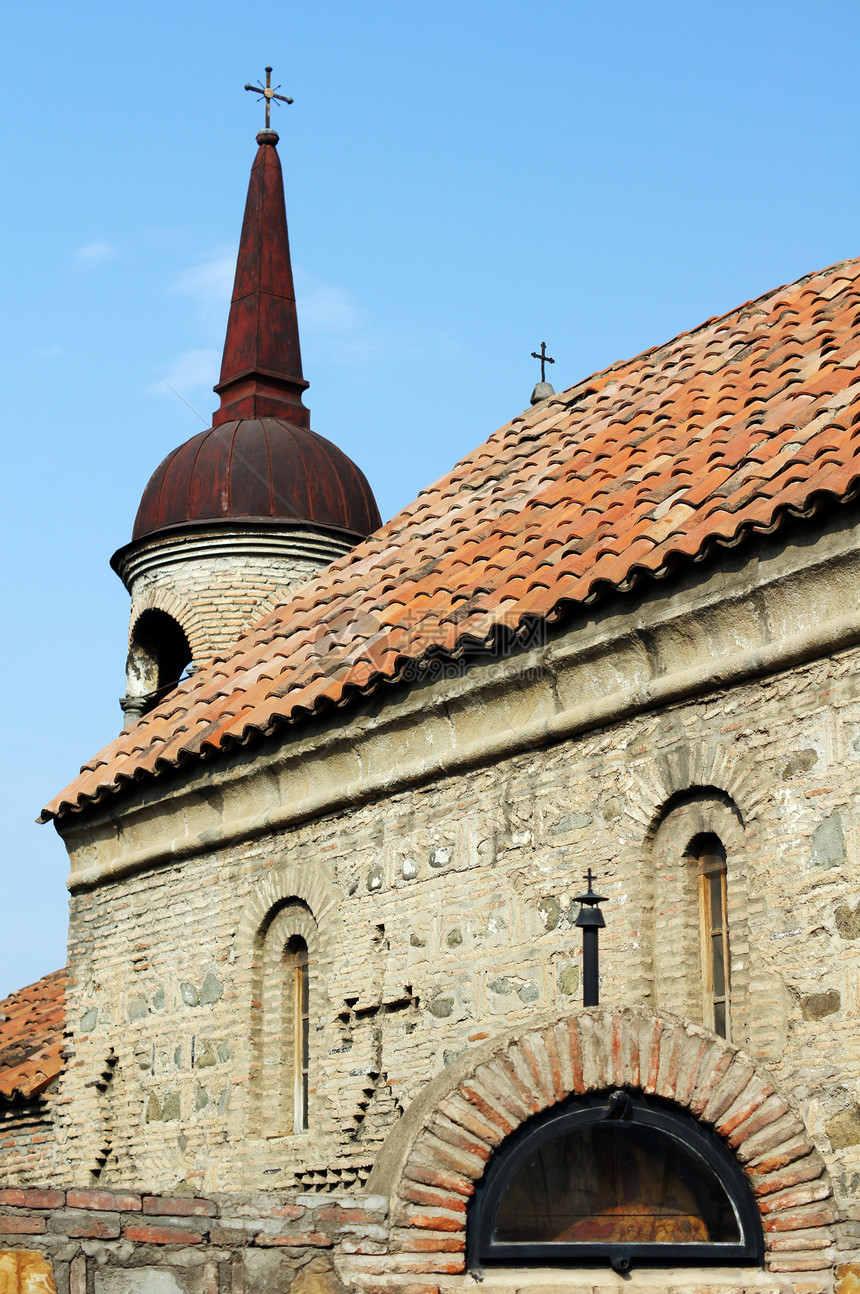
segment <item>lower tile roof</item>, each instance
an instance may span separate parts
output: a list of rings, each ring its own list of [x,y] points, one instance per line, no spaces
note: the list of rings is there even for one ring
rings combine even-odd
[[[61,969],[0,1001],[0,1097],[6,1100],[31,1099],[44,1091],[61,1070],[65,1007],[66,969]]]
[[[679,559],[694,559],[809,512],[824,499],[847,500],[860,480],[860,261],[852,259],[769,293],[633,359],[614,365],[513,419],[384,526],[243,634],[233,651],[185,681],[154,710],[109,744],[43,812],[43,821],[84,809],[140,779],[168,775],[181,764],[212,756],[398,678],[406,665],[480,644],[494,650],[538,620],[554,620],[610,590],[625,591],[644,578],[665,575]]]

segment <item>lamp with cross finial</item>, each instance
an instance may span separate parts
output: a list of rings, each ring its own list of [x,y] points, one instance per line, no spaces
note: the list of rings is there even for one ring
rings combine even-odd
[[[538,359],[541,365],[541,378],[534,388],[530,400],[531,404],[534,405],[554,394],[554,388],[546,380],[546,363],[555,364],[555,359],[546,355],[546,343],[542,341],[540,352],[531,352],[532,357]]]
[[[289,104],[293,104],[293,99],[287,96],[283,96],[275,92],[281,86],[271,87],[271,79],[272,67],[268,66],[265,68],[266,78],[266,83],[264,87],[261,83],[256,86],[246,83],[244,87],[246,91],[251,91],[263,97],[265,101],[265,130],[270,130],[270,108],[273,100]]]
[[[587,1007],[599,1005],[598,930],[605,927],[605,919],[599,908],[599,904],[606,901],[606,897],[593,892],[593,872],[589,866],[586,873],[587,891],[576,896],[574,901],[579,902],[581,906],[575,924],[583,933],[583,1005]]]

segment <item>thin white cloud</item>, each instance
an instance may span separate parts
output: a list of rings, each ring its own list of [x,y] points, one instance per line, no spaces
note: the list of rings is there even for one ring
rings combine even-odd
[[[342,362],[366,362],[384,357],[395,348],[393,339],[387,337],[377,323],[368,317],[351,294],[338,287],[319,280],[298,269],[295,273],[295,281],[300,331],[316,348],[325,348],[333,359]]]
[[[172,389],[193,406],[204,397],[211,399],[211,391],[219,375],[221,354],[214,348],[199,348],[186,351],[177,356],[170,365],[149,388],[149,393],[153,395],[170,396]],[[206,409],[198,409],[205,422],[208,410],[208,403]]]
[[[299,283],[298,293],[302,324],[310,330],[343,337],[352,336],[365,331],[365,324],[358,306],[346,292],[336,287],[313,280],[305,275],[297,275]]]
[[[101,241],[93,241],[76,249],[73,259],[73,269],[83,269],[95,266],[115,258],[118,254],[118,249],[112,244]]]
[[[210,390],[217,378],[235,271],[237,248],[227,246],[216,249],[204,259],[180,272],[168,287],[170,294],[184,299],[190,307],[188,329],[196,338],[212,345],[188,350],[178,355],[150,389],[150,393],[166,393],[166,381],[192,403]],[[405,339],[384,328],[367,314],[356,299],[347,291],[297,268],[294,273],[300,334],[309,352],[323,353],[334,362],[346,365],[365,365],[387,360],[404,349]]]
[[[203,327],[207,333],[222,332],[226,321],[232,290],[237,255],[236,247],[218,249],[207,259],[181,272],[170,287],[171,293],[185,297],[193,305],[196,328]]]

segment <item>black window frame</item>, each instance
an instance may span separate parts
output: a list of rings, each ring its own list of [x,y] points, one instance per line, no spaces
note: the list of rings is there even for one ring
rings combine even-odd
[[[486,1266],[592,1266],[606,1264],[623,1273],[634,1264],[653,1266],[764,1266],[764,1239],[760,1215],[751,1187],[737,1158],[712,1130],[679,1108],[656,1097],[617,1089],[586,1097],[573,1096],[528,1120],[502,1143],[490,1161],[467,1207],[466,1240],[466,1269],[477,1271]],[[685,1152],[701,1163],[704,1173],[716,1176],[726,1192],[738,1224],[740,1242],[675,1243],[653,1242],[496,1242],[492,1238],[496,1212],[517,1170],[543,1142],[605,1119],[620,1119],[652,1129],[684,1147]]]

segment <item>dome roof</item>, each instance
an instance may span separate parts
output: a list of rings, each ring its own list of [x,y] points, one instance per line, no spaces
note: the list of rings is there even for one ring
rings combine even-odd
[[[309,429],[309,413],[301,398],[308,385],[303,376],[277,133],[268,129],[257,134],[258,147],[249,182],[219,383],[220,408],[214,412],[212,427],[182,444],[160,464],[144,490],[133,531],[133,543],[162,531],[194,524],[245,521],[335,529],[362,540],[382,524],[373,494],[363,473],[338,447]]]
[[[244,520],[311,525],[348,531],[363,539],[382,524],[371,488],[361,470],[335,445],[310,430],[291,425],[278,418],[265,416],[228,421],[198,434],[168,455],[152,476],[143,494],[133,530],[133,542],[162,529],[195,523]]]

